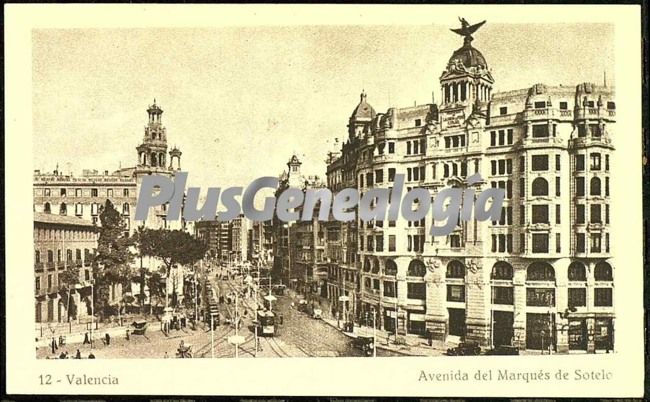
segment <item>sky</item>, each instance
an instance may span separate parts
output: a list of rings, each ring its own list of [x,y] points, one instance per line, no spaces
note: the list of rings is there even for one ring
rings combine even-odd
[[[302,172],[325,177],[325,156],[333,148],[335,139],[346,140],[348,119],[364,90],[376,111],[427,103],[440,98],[439,78],[453,51],[462,46],[462,38],[449,31],[460,24],[455,20],[423,26],[405,25],[383,26],[309,26],[178,29],[46,29],[33,30],[33,110],[34,168],[52,172],[58,163],[59,170],[81,174],[82,169],[112,170],[136,165],[136,147],[142,140],[147,119],[146,108],[155,100],[162,109],[169,147],[176,146],[182,150],[182,169],[189,172],[188,185],[206,187],[246,186],[257,177],[279,175],[294,152],[303,161]],[[587,81],[601,84],[606,70],[608,85],[614,85],[614,26],[603,24],[492,24],[488,21],[474,36],[473,46],[482,52],[495,79],[494,92],[526,88],[536,83],[574,85]]]

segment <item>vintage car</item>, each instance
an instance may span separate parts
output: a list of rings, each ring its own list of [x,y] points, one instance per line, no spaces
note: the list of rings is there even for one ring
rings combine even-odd
[[[461,342],[455,347],[447,349],[447,355],[452,356],[479,355],[481,350],[480,346],[475,342]]]
[[[351,342],[353,347],[362,350],[366,356],[372,356],[374,347],[374,338],[369,336],[358,336],[353,338]]]

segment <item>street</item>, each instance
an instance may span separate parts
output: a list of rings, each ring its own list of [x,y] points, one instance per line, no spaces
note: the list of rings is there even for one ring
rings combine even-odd
[[[230,358],[236,355],[243,358],[260,357],[335,357],[339,356],[360,357],[365,355],[362,351],[351,346],[352,339],[322,320],[316,319],[291,307],[292,297],[288,295],[280,295],[272,305],[272,309],[276,314],[276,334],[272,337],[259,337],[259,345],[256,353],[255,346],[255,333],[252,324],[255,314],[253,298],[238,297],[237,306],[243,323],[238,331],[230,323],[234,316],[235,300],[220,305],[221,322],[214,332],[214,358]],[[37,358],[57,358],[63,352],[68,352],[68,358],[73,358],[78,348],[82,358],[87,358],[91,351],[96,358],[176,358],[177,350],[181,342],[186,346],[191,345],[193,358],[211,358],[211,335],[207,325],[194,330],[189,327],[170,331],[169,336],[164,335],[155,325],[151,325],[144,336],[131,334],[128,341],[125,335],[112,337],[109,346],[103,340],[104,333],[96,333],[93,348],[88,345],[78,344],[67,344],[59,348],[52,355],[50,346],[37,349]],[[218,280],[212,275],[210,281],[218,296],[226,296],[242,289],[241,280]],[[227,340],[237,332],[244,339],[238,349]],[[377,356],[393,356],[398,354],[377,348]]]

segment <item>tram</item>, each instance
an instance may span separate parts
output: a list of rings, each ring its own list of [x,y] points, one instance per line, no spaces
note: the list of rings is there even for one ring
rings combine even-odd
[[[262,310],[258,310],[257,315],[257,319],[258,335],[263,336],[275,336],[275,315],[272,311]]]

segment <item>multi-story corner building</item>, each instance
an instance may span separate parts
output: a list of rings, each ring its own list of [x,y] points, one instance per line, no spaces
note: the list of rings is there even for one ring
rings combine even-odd
[[[89,221],[73,216],[63,216],[55,214],[48,214],[36,212],[34,216],[34,253],[35,285],[35,312],[36,322],[55,322],[78,321],[91,315],[91,299],[92,258],[97,247],[98,233],[95,226]],[[69,269],[79,271],[79,277],[76,284],[66,279],[64,272]],[[111,288],[112,296],[116,297],[116,288]]]
[[[84,170],[82,176],[76,176],[71,173],[65,174],[57,170],[50,174],[35,170],[33,180],[34,202],[34,211],[38,212],[79,217],[100,225],[99,214],[106,201],[110,200],[118,211],[122,213],[128,229],[131,233],[140,225],[152,228],[160,228],[181,229],[186,224],[182,221],[166,221],[166,205],[150,209],[149,215],[144,222],[135,222],[135,207],[143,176],[152,174],[170,176],[180,169],[181,151],[175,147],[168,152],[166,130],[161,121],[163,110],[155,102],[147,109],[148,122],[144,129],[144,137],[142,142],[137,148],[137,163],[134,167],[122,168],[110,174],[108,170],[100,174],[95,170]]]
[[[428,189],[432,198],[444,187],[472,188],[477,192],[494,186],[505,190],[506,197],[499,221],[461,221],[449,236],[430,237],[431,215],[420,221],[356,221],[358,263],[353,270],[348,262],[330,265],[329,295],[334,301],[343,290],[341,271],[346,278],[360,278],[358,318],[376,311],[379,326],[392,333],[430,335],[436,340],[449,341],[463,338],[484,345],[513,345],[519,348],[592,351],[612,348],[614,335],[613,278],[610,243],[610,164],[616,112],[613,87],[588,83],[555,87],[537,84],[525,89],[498,93],[492,91],[495,80],[482,53],[471,45],[472,38],[465,30],[463,46],[454,51],[440,77],[441,103],[389,109],[384,113],[375,113],[364,92],[349,121],[348,139],[328,166],[328,185],[334,192],[345,187],[356,187],[363,193],[376,188],[392,188],[397,173],[405,176],[407,190],[416,187]],[[478,172],[483,180],[470,186],[466,178]]]
[[[327,269],[327,263],[325,257],[325,235],[323,222],[318,222],[318,209],[315,209],[311,220],[306,221],[282,222],[275,215],[272,222],[274,242],[273,255],[273,265],[274,275],[286,283],[290,283],[298,289],[308,289],[314,293],[320,292],[326,289]],[[325,183],[317,176],[311,175],[307,176],[302,174],[301,169],[302,162],[294,154],[287,163],[288,169],[280,175],[278,188],[275,193],[276,200],[284,190],[291,188],[305,190],[315,188],[325,188]],[[302,207],[295,209],[302,215]]]

